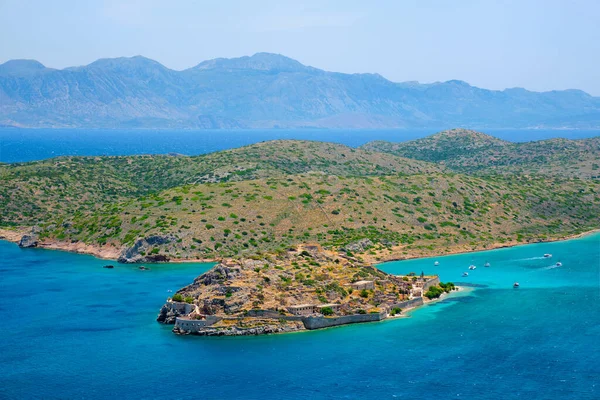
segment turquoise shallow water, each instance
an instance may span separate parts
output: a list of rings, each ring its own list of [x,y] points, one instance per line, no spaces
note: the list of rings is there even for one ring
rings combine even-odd
[[[37,249],[24,249],[0,240],[0,320],[0,398],[166,398],[173,399],[218,398],[280,399],[287,398],[407,398],[423,397],[475,399],[600,399],[600,234],[581,239],[437,258],[387,263],[379,267],[391,273],[439,273],[442,280],[468,284],[476,288],[412,312],[409,318],[297,334],[233,338],[178,337],[153,320],[169,291],[180,287],[211,266],[207,264],[154,265],[149,272],[121,265],[112,270],[101,268],[106,262],[92,257]],[[467,279],[460,276],[471,263],[479,266]],[[540,258],[545,252],[555,255],[550,261]],[[549,268],[560,259],[564,267]],[[522,283],[520,289],[511,289],[514,281]],[[482,268],[486,260],[491,263],[491,268]]]

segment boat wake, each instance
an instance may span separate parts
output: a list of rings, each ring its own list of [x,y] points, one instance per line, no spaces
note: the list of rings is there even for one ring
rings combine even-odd
[[[558,265],[555,264],[542,268],[542,270],[548,270],[558,268],[559,268],[563,265]]]
[[[540,256],[538,257],[534,257],[519,259],[513,261],[526,261],[539,260],[546,259],[546,257]]]

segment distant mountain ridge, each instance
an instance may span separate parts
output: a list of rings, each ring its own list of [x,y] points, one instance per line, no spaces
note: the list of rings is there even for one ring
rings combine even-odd
[[[377,74],[347,74],[323,71],[281,55],[266,53],[258,53],[252,56],[228,59],[222,58],[205,61],[194,67],[181,71],[172,70],[153,60],[140,56],[98,60],[86,66],[72,67],[61,70],[47,68],[35,60],[12,60],[0,65],[0,126],[46,127],[219,129],[224,128],[431,128],[453,125],[481,128],[600,128],[600,99],[579,90],[552,91],[540,93],[518,88],[495,91],[478,88],[457,80],[427,84],[412,82],[394,83]]]

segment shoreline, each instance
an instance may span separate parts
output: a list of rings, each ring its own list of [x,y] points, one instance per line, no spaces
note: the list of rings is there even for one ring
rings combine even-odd
[[[375,256],[363,255],[363,260],[375,266],[387,262],[412,260],[463,254],[475,253],[506,248],[511,248],[516,246],[564,241],[580,238],[600,232],[600,227],[589,231],[569,235],[562,237],[523,243],[514,241],[503,243],[495,243],[491,244],[486,248],[474,250],[452,247],[448,248],[446,253],[407,254],[401,257],[396,257],[392,255],[378,259]],[[117,262],[117,258],[123,250],[113,246],[108,246],[104,247],[94,244],[87,244],[80,242],[73,243],[54,240],[41,242],[34,248],[62,251],[78,254],[82,254],[91,255],[99,259]],[[11,230],[0,228],[0,240],[2,240],[18,244],[22,235],[29,233],[25,231]],[[204,259],[186,258],[157,263],[139,263],[142,264],[170,264],[193,263],[204,263],[219,262],[219,259]],[[396,252],[405,249],[400,247],[396,247]]]
[[[440,257],[464,254],[476,253],[507,248],[536,244],[550,243],[577,239],[598,233],[600,233],[600,227],[592,230],[576,234],[573,234],[562,237],[536,241],[534,242],[520,242],[514,241],[503,243],[494,243],[485,248],[473,250],[464,249],[452,247],[447,249],[448,251],[443,253],[429,254],[407,254],[400,257],[394,257],[393,255],[379,259],[377,259],[373,256],[364,257],[365,261],[375,266],[379,264],[396,261],[402,261]],[[399,250],[403,250],[403,248],[396,248]]]
[[[80,242],[73,243],[54,240],[40,242],[35,248],[46,250],[62,251],[75,254],[90,255],[102,260],[112,261],[116,263],[119,256],[124,248],[118,248],[114,246],[101,246],[94,244],[87,244]],[[0,240],[18,244],[23,234],[29,233],[25,231],[16,231],[0,228]],[[193,259],[180,259],[159,263],[137,263],[140,264],[169,264],[192,263],[205,263],[218,262],[218,259]]]

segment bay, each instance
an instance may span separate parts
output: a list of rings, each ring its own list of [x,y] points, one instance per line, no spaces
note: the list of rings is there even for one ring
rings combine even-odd
[[[409,313],[409,318],[300,333],[257,337],[211,338],[177,336],[154,320],[159,308],[171,292],[189,283],[213,264],[155,264],[146,272],[129,265],[118,265],[113,269],[101,268],[108,262],[90,256],[38,249],[21,249],[11,243],[0,241],[0,320],[0,398],[147,398],[193,399],[198,398],[292,399],[301,398],[413,398],[418,397],[496,399],[530,398],[543,399],[597,399],[600,395],[600,233],[577,239],[435,258],[384,263],[378,266],[389,273],[438,273],[443,281],[452,281],[469,289]],[[471,263],[478,266],[466,279],[461,276]],[[512,289],[513,281],[520,281],[520,289]],[[541,257],[545,253],[554,254],[551,260]],[[555,267],[559,259],[564,266]]]

